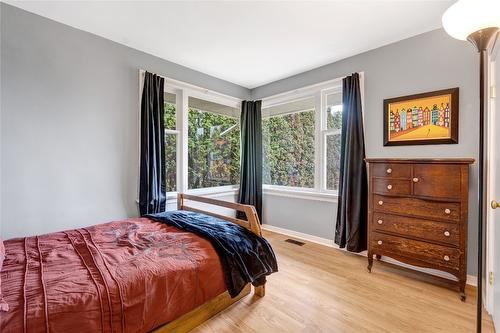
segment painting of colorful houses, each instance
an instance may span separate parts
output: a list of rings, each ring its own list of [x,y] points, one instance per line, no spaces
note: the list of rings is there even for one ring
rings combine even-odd
[[[453,91],[446,90],[447,93],[436,95],[432,93],[421,94],[384,101],[385,115],[385,141],[386,145],[391,145],[391,143],[404,144],[425,144],[434,142],[439,143],[455,143],[446,141],[453,138],[455,126],[454,122],[459,120],[454,118],[458,111],[453,109],[458,107],[458,96],[454,96]],[[458,88],[456,94],[458,95]]]

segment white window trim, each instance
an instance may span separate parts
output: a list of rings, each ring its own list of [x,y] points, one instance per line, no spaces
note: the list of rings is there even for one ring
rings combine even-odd
[[[300,188],[284,186],[272,185],[263,185],[263,194],[266,195],[302,199],[318,201],[333,202],[338,202],[338,195],[330,191],[316,191],[315,189],[307,188]]]
[[[176,160],[177,182],[176,187],[177,191],[173,192],[167,192],[167,201],[176,198],[178,193],[186,193],[214,197],[223,196],[231,194],[235,195],[238,191],[240,185],[235,185],[219,186],[207,188],[193,189],[188,189],[188,116],[189,108],[188,103],[189,97],[193,97],[220,104],[240,109],[242,100],[241,99],[170,78],[165,77],[164,90],[165,91],[176,95],[176,130],[166,130],[166,134],[177,134],[177,139]],[[139,96],[138,129],[140,138],[140,115],[142,92],[144,81],[144,76],[146,71],[141,69],[139,72]],[[139,167],[138,182],[140,178],[140,160]],[[138,145],[140,157],[140,141]],[[137,191],[137,198],[139,197]]]
[[[326,130],[326,95],[331,93],[341,91],[342,87],[342,78],[337,78],[297,89],[262,98],[262,109],[273,106],[295,101],[309,97],[315,97],[315,163],[314,188],[306,188],[263,184],[264,194],[286,196],[286,197],[305,198],[334,202],[337,202],[338,195],[338,191],[326,190],[326,135],[335,134],[340,130]],[[360,86],[363,110],[364,112],[364,72],[359,72],[360,78]]]
[[[223,186],[220,186],[204,188],[194,189],[187,190],[186,194],[201,195],[209,195],[222,194],[220,195],[228,194],[233,193],[231,194],[236,194],[239,190],[239,185],[227,185]]]
[[[292,90],[281,93],[263,98],[261,98],[262,102],[262,108],[266,108],[273,105],[285,103],[291,101],[302,99],[308,96],[313,96],[317,91],[321,91],[327,89],[337,86],[337,85],[341,87],[342,82],[342,78],[339,78],[327,81],[319,83]]]
[[[200,196],[205,196],[216,197],[229,195],[231,194],[236,195],[239,190],[239,185],[229,185],[225,186],[220,186],[207,188],[191,189],[183,193],[190,194]],[[176,198],[179,191],[173,192],[167,192],[167,198]]]
[[[323,192],[338,196],[338,190],[331,190],[327,189],[327,153],[326,144],[328,135],[333,135],[341,133],[341,129],[327,129],[327,96],[330,94],[338,93],[342,91],[341,81],[339,84],[333,87],[321,90],[321,126],[320,130],[321,150],[321,155],[322,163],[320,163],[321,167],[320,172],[320,187]]]

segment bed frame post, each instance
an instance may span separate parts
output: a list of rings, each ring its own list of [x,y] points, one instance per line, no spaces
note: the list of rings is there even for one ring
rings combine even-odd
[[[261,237],[262,237],[262,232],[260,222],[258,215],[254,206],[246,205],[245,206],[244,211],[246,216],[249,223],[250,229],[253,233]],[[265,284],[262,285],[257,287],[254,287],[254,294],[260,297],[264,297],[265,295]]]
[[[261,237],[262,237],[262,232],[259,218],[255,208],[252,206],[248,205],[244,205],[244,212],[246,216],[248,222],[250,226],[250,230],[255,234]]]
[[[260,297],[261,297],[265,296],[265,283],[264,285],[256,287],[254,287],[254,291],[255,295],[256,295]]]
[[[177,200],[177,209],[179,210],[183,210],[184,202],[184,195],[182,193],[178,193]]]

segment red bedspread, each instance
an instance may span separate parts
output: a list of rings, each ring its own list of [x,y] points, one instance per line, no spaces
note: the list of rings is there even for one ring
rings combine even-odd
[[[91,227],[34,237],[21,238],[5,241],[7,255],[1,272],[2,288],[5,298],[11,309],[7,312],[0,312],[0,329],[1,333],[14,332],[147,332],[186,313],[226,290],[220,261],[212,246],[208,241],[193,234],[143,218],[108,223]]]

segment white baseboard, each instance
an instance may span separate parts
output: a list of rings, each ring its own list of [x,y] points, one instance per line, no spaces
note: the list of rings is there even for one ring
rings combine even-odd
[[[340,249],[337,244],[334,243],[333,239],[329,239],[307,234],[287,229],[282,228],[267,224],[263,224],[262,229],[278,233],[303,240],[322,245],[345,251],[344,249]],[[382,261],[429,274],[451,280],[456,281],[457,279],[452,275],[448,273],[432,269],[418,267],[403,263],[391,258],[385,256],[381,258]],[[467,284],[473,286],[477,286],[477,277],[474,275],[467,275]],[[356,254],[361,255],[366,257],[368,252],[364,251]]]
[[[287,229],[282,228],[267,224],[262,224],[262,229],[282,234],[288,236],[295,237],[300,239],[327,246],[332,247],[339,248],[332,239],[323,238],[303,233]]]

